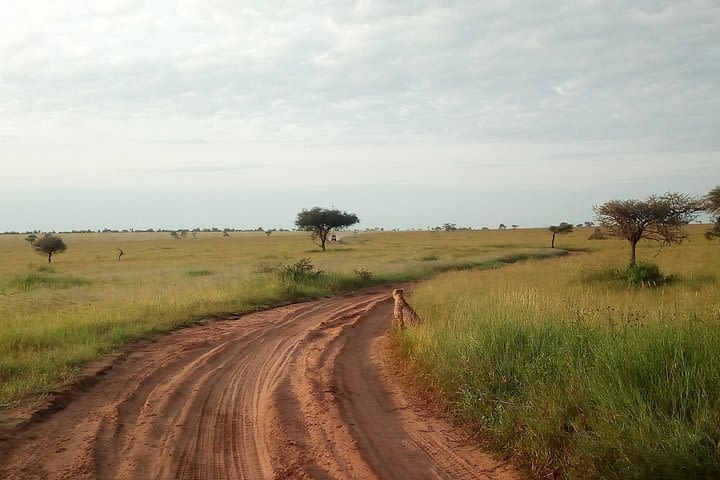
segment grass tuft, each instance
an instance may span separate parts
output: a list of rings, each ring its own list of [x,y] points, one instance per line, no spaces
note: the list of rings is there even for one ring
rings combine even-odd
[[[5,283],[6,289],[13,291],[28,291],[46,288],[63,289],[74,287],[85,286],[91,285],[91,281],[81,277],[66,275],[62,275],[47,273],[32,273],[30,274],[22,274],[13,276]]]
[[[185,273],[186,276],[191,277],[196,277],[211,276],[215,274],[215,272],[211,270],[205,269],[200,269],[198,270],[190,270]]]

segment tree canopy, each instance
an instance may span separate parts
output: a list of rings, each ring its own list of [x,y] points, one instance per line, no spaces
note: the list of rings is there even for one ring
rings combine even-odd
[[[720,186],[716,186],[704,197],[705,203],[705,208],[711,215],[720,216]]]
[[[550,226],[549,229],[552,233],[552,237],[551,248],[555,248],[555,238],[557,234],[562,234],[571,233],[573,230],[573,225],[566,222],[562,222],[558,225]]]
[[[705,210],[711,215],[714,225],[706,231],[705,236],[708,240],[712,240],[720,238],[720,186],[717,186],[709,192],[704,198],[705,204]]]
[[[37,254],[46,255],[50,264],[53,255],[66,251],[67,247],[61,238],[50,234],[45,234],[42,238],[36,239],[32,245]]]
[[[326,242],[329,232],[334,229],[340,229],[348,227],[359,222],[358,216],[353,213],[349,213],[335,209],[328,209],[320,207],[314,207],[310,209],[304,209],[299,212],[296,219],[295,224],[299,229],[310,232],[313,242],[325,251],[326,247]]]
[[[677,193],[667,193],[661,196],[652,195],[644,200],[631,199],[627,200],[612,200],[594,208],[598,221],[609,235],[626,239],[630,246],[630,265],[636,265],[636,247],[641,238],[661,245],[680,244],[688,237],[682,227],[692,221],[703,208],[704,203],[696,198]]]

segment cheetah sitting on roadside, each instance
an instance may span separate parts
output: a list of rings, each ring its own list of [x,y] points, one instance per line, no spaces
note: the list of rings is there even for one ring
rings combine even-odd
[[[398,329],[403,329],[408,324],[420,324],[420,319],[416,313],[409,304],[408,304],[403,295],[403,289],[394,289],[391,296],[395,299],[394,311],[394,315]]]

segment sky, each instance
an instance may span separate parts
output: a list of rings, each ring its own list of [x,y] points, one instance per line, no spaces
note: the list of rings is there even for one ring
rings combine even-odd
[[[322,205],[358,213],[362,227],[424,228],[449,222],[472,227],[506,225],[536,226],[592,220],[592,207],[614,198],[638,198],[671,190],[701,196],[720,182],[720,4],[715,0],[639,1],[373,1],[98,0],[0,1],[0,224],[0,230],[57,230],[115,228],[290,228],[299,209]]]

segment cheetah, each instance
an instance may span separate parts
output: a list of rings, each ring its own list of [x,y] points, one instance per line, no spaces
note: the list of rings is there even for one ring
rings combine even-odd
[[[394,289],[392,292],[392,296],[395,300],[394,311],[394,315],[398,329],[403,329],[408,324],[420,324],[420,319],[416,313],[409,304],[408,304],[403,295],[403,289]]]

